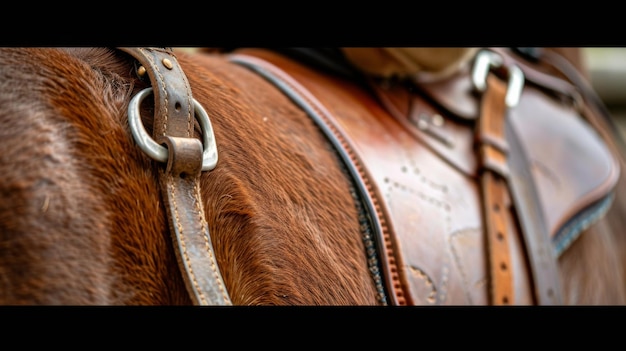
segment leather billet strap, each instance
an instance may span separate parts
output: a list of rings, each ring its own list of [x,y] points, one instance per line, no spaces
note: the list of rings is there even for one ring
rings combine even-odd
[[[479,153],[481,187],[483,199],[484,228],[486,235],[490,281],[491,285],[490,293],[491,303],[495,305],[507,305],[515,302],[514,295],[511,256],[509,246],[509,230],[507,226],[507,214],[510,204],[507,180],[509,173],[507,161],[508,146],[505,139],[504,124],[507,109],[505,104],[506,84],[492,74],[486,77],[487,88],[483,93],[481,104],[481,114],[478,121],[477,138]]]
[[[199,178],[202,170],[203,156],[203,145],[194,135],[194,102],[188,81],[172,50],[161,48],[118,48],[134,57],[140,63],[137,72],[140,76],[147,74],[151,84],[155,102],[153,136],[156,143],[166,146],[168,154],[166,167],[159,167],[158,173],[163,199],[168,217],[176,254],[183,277],[193,302],[199,305],[230,305],[231,301],[218,267],[203,209],[199,188]]]
[[[529,162],[514,130],[508,128],[507,115],[510,108],[514,108],[516,103],[509,100],[510,84],[496,75],[493,70],[488,70],[484,79],[485,85],[482,92],[479,118],[476,132],[479,154],[481,187],[483,196],[484,222],[489,255],[489,264],[491,283],[491,302],[496,305],[513,303],[514,299],[514,292],[509,241],[511,236],[518,231],[514,228],[507,228],[507,213],[516,212],[527,253],[534,289],[536,303],[543,305],[561,304],[560,287],[555,258],[547,248],[551,247],[546,222],[542,215],[536,187],[529,170]],[[510,71],[515,69],[523,77],[520,68],[500,63],[500,70],[509,70],[509,81],[513,75]]]

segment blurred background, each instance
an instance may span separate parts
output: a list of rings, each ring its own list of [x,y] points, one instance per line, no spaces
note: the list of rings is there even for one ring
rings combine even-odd
[[[590,70],[591,82],[597,93],[603,100],[611,112],[624,137],[626,138],[626,47],[595,47],[583,49],[585,59]]]

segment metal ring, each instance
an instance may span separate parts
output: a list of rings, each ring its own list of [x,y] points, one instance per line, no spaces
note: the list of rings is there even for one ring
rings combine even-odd
[[[168,152],[167,148],[161,145],[157,144],[147,132],[141,120],[139,107],[148,94],[152,93],[153,89],[149,87],[136,94],[131,100],[128,109],[128,120],[133,138],[140,148],[144,152],[153,159],[160,162],[167,162],[168,156]],[[195,114],[195,118],[199,121],[201,128],[203,143],[203,154],[202,171],[207,171],[212,170],[216,166],[218,158],[216,143],[211,123],[209,119],[208,115],[201,105],[193,98]]]
[[[482,50],[477,53],[472,70],[471,76],[473,87],[478,91],[483,93],[486,89],[486,78],[489,72],[490,68],[497,68],[502,66],[503,62],[502,57],[498,54],[494,52],[487,50]]]
[[[486,88],[486,78],[491,68],[498,68],[503,66],[504,62],[501,56],[494,52],[487,50],[482,50],[476,56],[471,75],[472,82],[474,89],[480,92],[484,92]],[[525,80],[523,72],[517,65],[512,65],[505,67],[508,74],[508,82],[505,100],[505,104],[510,108],[517,106],[521,96]]]

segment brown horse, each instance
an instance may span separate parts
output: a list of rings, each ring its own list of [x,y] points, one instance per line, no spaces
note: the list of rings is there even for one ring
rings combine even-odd
[[[518,116],[531,118],[529,124],[512,123],[533,163],[527,176],[535,179],[539,206],[516,206],[516,186],[502,188],[497,167],[478,170],[483,161],[474,150],[476,119],[460,117],[445,101],[473,100],[475,111],[492,111],[489,104],[476,109],[481,98],[465,84],[463,97],[444,83],[452,78],[421,84],[370,77],[344,61],[321,66],[272,50],[250,50],[191,52],[146,49],[122,50],[103,48],[4,48],[0,50],[0,168],[3,174],[0,187],[0,304],[89,305],[167,305],[192,304],[278,305],[563,304],[626,304],[626,270],[625,201],[622,145],[587,85],[578,50],[547,50],[530,59],[502,49],[495,52],[521,67],[530,84],[525,85]],[[137,144],[134,107],[146,132],[156,140],[152,156]],[[481,198],[493,196],[509,208],[525,207],[526,213],[481,210]],[[179,112],[188,118],[179,129],[154,116]],[[577,109],[554,91],[575,91]],[[538,136],[549,129],[554,143],[542,144]],[[503,233],[506,238],[505,250],[494,249]],[[510,172],[526,172],[511,161]],[[199,237],[188,236],[188,228],[197,229]],[[407,124],[403,116],[419,118]],[[572,110],[586,118],[570,117]],[[420,121],[421,116],[439,117]],[[535,231],[535,238],[522,234]]]

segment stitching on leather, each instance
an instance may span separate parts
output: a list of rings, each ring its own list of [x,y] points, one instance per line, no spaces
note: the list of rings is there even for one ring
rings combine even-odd
[[[219,288],[221,294],[225,301],[231,301],[222,282],[218,267],[209,239],[208,223],[206,221],[204,214],[204,212],[200,206],[201,201],[195,201],[195,205],[197,210],[196,213],[197,213],[201,223],[204,236],[205,248],[209,255],[210,265],[214,276]],[[196,200],[200,200],[201,195],[198,186],[198,182],[194,180],[194,188],[195,196]]]
[[[379,203],[368,177],[366,175],[362,165],[358,160],[351,147],[341,133],[337,130],[325,111],[319,108],[316,101],[311,101],[307,95],[303,93],[299,87],[293,85],[288,80],[283,79],[284,83],[288,85],[294,90],[300,92],[302,98],[306,100],[309,104],[324,120],[326,124],[331,130],[335,136],[341,143],[342,147],[347,151],[351,160],[356,167],[372,200],[375,210],[380,221],[384,244],[389,257],[390,273],[397,293],[396,295],[399,305],[405,305],[406,303],[400,283],[397,266],[394,257],[387,225]]]
[[[413,275],[421,279],[426,287],[427,287],[429,291],[426,297],[426,301],[431,304],[435,304],[437,300],[438,290],[437,286],[434,283],[432,278],[423,270],[415,266],[409,265],[408,267],[409,271],[411,271]]]
[[[175,194],[177,190],[175,185],[173,181],[173,176],[169,174],[165,176],[167,176],[167,184],[170,189],[170,193],[172,197],[171,201],[173,202],[176,221],[180,233],[179,238],[182,249],[182,253],[187,264],[189,274],[192,278],[192,281],[196,291],[202,301],[202,303],[206,304],[206,300],[200,288],[193,270],[189,257],[187,253],[185,242],[185,238],[183,234],[183,227],[180,223],[177,204]]]
[[[458,250],[454,243],[456,238],[472,234],[476,231],[481,229],[467,227],[469,228],[462,228],[458,229],[450,234],[447,241],[449,245],[451,253],[453,257],[453,263],[459,268],[458,271],[461,277],[462,283],[466,286],[470,286],[470,280],[465,269],[464,270],[463,260],[459,254]],[[476,304],[473,300],[472,296],[468,289],[464,289],[464,294],[470,306]]]
[[[188,121],[187,128],[187,136],[192,138],[193,134],[193,121],[195,117],[195,113],[193,114],[192,115],[193,98],[191,93],[191,89],[186,77],[183,73],[182,78],[185,82],[185,86],[190,88],[186,89],[187,101],[187,123]]]
[[[187,251],[185,243],[184,230],[183,226],[182,226],[178,212],[178,208],[175,195],[178,190],[175,182],[171,174],[167,174],[167,183],[170,189],[170,193],[172,197],[172,201],[174,206],[174,212],[179,232],[180,242],[183,249],[182,253],[187,264],[188,271],[196,291],[202,303],[206,305],[206,299],[202,291],[199,286],[197,279],[192,267]],[[145,55],[151,63],[157,73],[156,75],[161,82],[161,89],[164,95],[163,131],[162,135],[166,137],[166,129],[168,118],[168,105],[169,103],[165,80],[158,66],[151,55]],[[188,127],[190,123],[190,110],[188,106]],[[189,135],[189,126],[188,128],[188,137]],[[139,49],[143,51],[145,49]],[[189,96],[189,91],[187,93]]]
[[[393,204],[392,193],[396,188],[398,191],[410,194],[424,202],[429,204],[440,211],[445,220],[445,233],[449,233],[452,229],[451,222],[451,206],[447,201],[438,199],[412,187],[412,186],[404,184],[400,181],[391,179],[387,177],[383,180],[387,185],[385,195],[389,204]],[[445,264],[442,268],[441,282],[435,286],[433,278],[421,268],[411,265],[407,265],[410,271],[415,272],[420,272],[416,276],[424,281],[427,286],[431,286],[432,293],[426,298],[430,304],[434,304],[438,302],[443,303],[447,296],[447,292],[449,277],[449,269]],[[447,188],[445,184],[441,186],[434,184],[435,183],[422,174],[419,177],[419,181],[435,190],[442,192],[444,197],[447,192]],[[451,237],[448,237],[447,241],[453,251],[450,242]],[[421,172],[415,172],[416,177]]]

